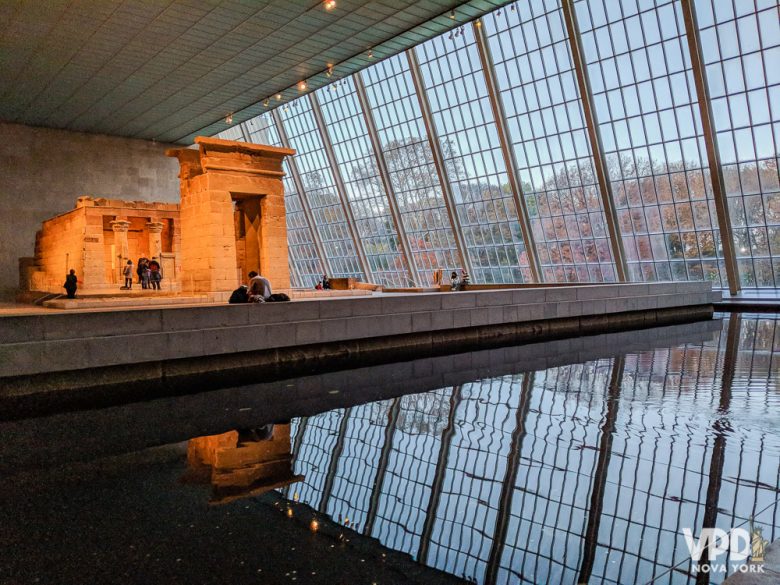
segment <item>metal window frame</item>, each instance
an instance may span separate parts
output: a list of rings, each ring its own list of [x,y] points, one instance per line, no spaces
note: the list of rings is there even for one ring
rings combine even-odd
[[[588,583],[591,579],[598,546],[598,538],[602,517],[603,507],[613,443],[615,433],[621,395],[621,387],[625,369],[625,356],[621,355],[614,358],[608,390],[605,413],[603,417],[601,426],[597,460],[593,472],[593,478],[587,517],[587,523],[583,537],[584,545],[579,570],[578,583]]]
[[[413,283],[419,286],[423,285],[417,270],[403,223],[395,192],[392,183],[373,115],[367,95],[361,72],[357,72],[353,76],[356,95],[360,106],[370,141],[374,152],[374,156],[387,198],[392,220],[394,225],[408,273]]]
[[[296,161],[295,156],[287,158],[292,179],[300,198],[302,210],[312,236],[312,240],[316,250],[320,258],[320,264],[322,268],[333,275],[333,269],[331,265],[330,260],[325,254],[324,247],[319,233],[316,227],[308,200]],[[271,110],[272,119],[276,127],[280,141],[285,148],[290,148],[290,144],[289,139],[278,109]]]
[[[346,222],[354,243],[357,258],[367,281],[372,283],[375,279],[368,261],[356,225],[353,213],[347,198],[345,184],[335,154],[316,92],[312,92],[308,96],[312,111],[332,173]]]
[[[420,108],[428,139],[442,192],[443,197],[455,241],[464,269],[471,275],[473,270],[463,236],[463,231],[458,217],[451,186],[438,134],[436,130],[428,98],[420,69],[419,62],[413,48],[405,52],[409,69]]]
[[[485,585],[494,585],[497,581],[508,531],[514,491],[522,455],[523,443],[528,431],[527,422],[535,378],[535,372],[525,372],[521,386],[519,402],[516,411],[516,423],[511,438],[511,444],[507,457],[507,465],[499,499],[499,506],[496,512],[497,521],[494,529],[493,540],[487,561],[484,581]]]
[[[462,386],[453,386],[450,397],[447,427],[441,432],[440,449],[435,468],[435,473],[420,539],[420,543],[417,556],[419,562],[426,565],[430,549],[431,539],[442,492],[452,441],[455,434],[455,421],[456,413],[461,401]]]
[[[369,536],[372,536],[379,507],[379,503],[383,488],[389,462],[389,457],[393,444],[393,440],[400,411],[401,398],[394,398],[387,414],[388,423],[385,427],[384,437],[384,441],[377,466],[377,470],[372,488],[366,520],[364,524],[363,533]]]
[[[331,496],[339,461],[343,452],[345,444],[347,426],[352,412],[352,407],[345,409],[339,424],[336,442],[333,449],[326,474],[319,504],[317,510],[323,514],[327,514],[327,506]]]
[[[489,45],[481,21],[474,21],[472,25],[476,44],[496,129],[512,195],[517,209],[519,223],[529,261],[529,266],[533,280],[537,283],[544,283],[544,278],[531,225],[530,217],[518,174],[514,151],[509,142],[509,134],[504,105],[498,89],[494,64]]]
[[[618,282],[628,282],[628,269],[622,236],[617,218],[617,210],[604,155],[604,150],[595,110],[593,106],[593,98],[586,64],[583,58],[583,53],[575,9],[573,0],[561,0],[561,5],[563,12],[573,64],[578,86],[595,169],[600,189],[604,214],[610,238],[611,249]]]
[[[724,184],[724,178],[716,133],[714,129],[713,114],[710,97],[695,10],[692,0],[681,0],[681,4],[693,75],[696,88],[704,140],[706,148],[710,174],[710,178],[716,210],[729,290],[732,295],[738,294],[741,289],[741,285],[733,235],[733,231]]]

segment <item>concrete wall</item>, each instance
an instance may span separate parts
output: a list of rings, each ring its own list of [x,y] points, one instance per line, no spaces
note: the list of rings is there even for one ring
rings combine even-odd
[[[164,150],[172,145],[139,140],[25,126],[0,122],[0,240],[0,299],[11,299],[18,284],[18,257],[33,256],[35,235],[43,220],[73,208],[80,195],[132,200],[149,200],[179,203],[178,161],[164,156]]]

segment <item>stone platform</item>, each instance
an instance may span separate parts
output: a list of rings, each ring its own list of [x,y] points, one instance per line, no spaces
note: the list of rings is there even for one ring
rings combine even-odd
[[[698,320],[710,318],[721,293],[712,291],[710,283],[653,283],[547,287],[510,290],[414,294],[386,294],[363,297],[302,300],[286,303],[136,309],[125,311],[72,311],[0,318],[0,399],[38,396],[42,398],[64,390],[115,389],[117,399],[121,393],[154,388],[153,393],[187,393],[262,379],[298,376],[317,368],[353,368],[362,361],[377,363],[513,344]]]

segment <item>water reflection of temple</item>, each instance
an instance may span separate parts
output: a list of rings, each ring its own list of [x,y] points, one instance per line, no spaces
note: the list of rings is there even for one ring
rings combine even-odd
[[[184,482],[209,484],[213,487],[210,503],[221,504],[245,497],[256,496],[274,489],[285,487],[302,480],[304,476],[293,473],[289,424],[276,424],[250,429],[233,430],[222,434],[193,438],[188,442],[187,461],[188,469],[183,478]]]
[[[780,536],[780,436],[754,423],[776,415],[780,397],[772,357],[780,338],[780,325],[776,319],[733,316],[712,341],[635,353],[625,356],[476,381],[427,393],[345,408],[293,421],[295,471],[306,475],[304,483],[283,492],[352,527],[429,565],[480,583],[644,583],[663,576],[663,583],[694,583],[682,528],[735,527],[754,517],[770,541]]]

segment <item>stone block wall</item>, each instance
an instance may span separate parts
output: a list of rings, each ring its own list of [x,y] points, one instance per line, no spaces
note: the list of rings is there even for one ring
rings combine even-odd
[[[229,191],[209,190],[206,176],[202,175],[187,181],[187,189],[182,188],[181,222],[183,286],[187,291],[209,292],[233,290],[237,287],[236,250],[233,204]]]
[[[86,215],[83,208],[78,208],[61,215],[46,222],[36,238],[35,251],[35,262],[32,271],[27,275],[29,290],[63,292],[62,285],[69,269],[74,269],[79,277],[83,279],[84,271],[84,253],[86,230]],[[102,225],[100,231],[100,241],[102,246]]]

